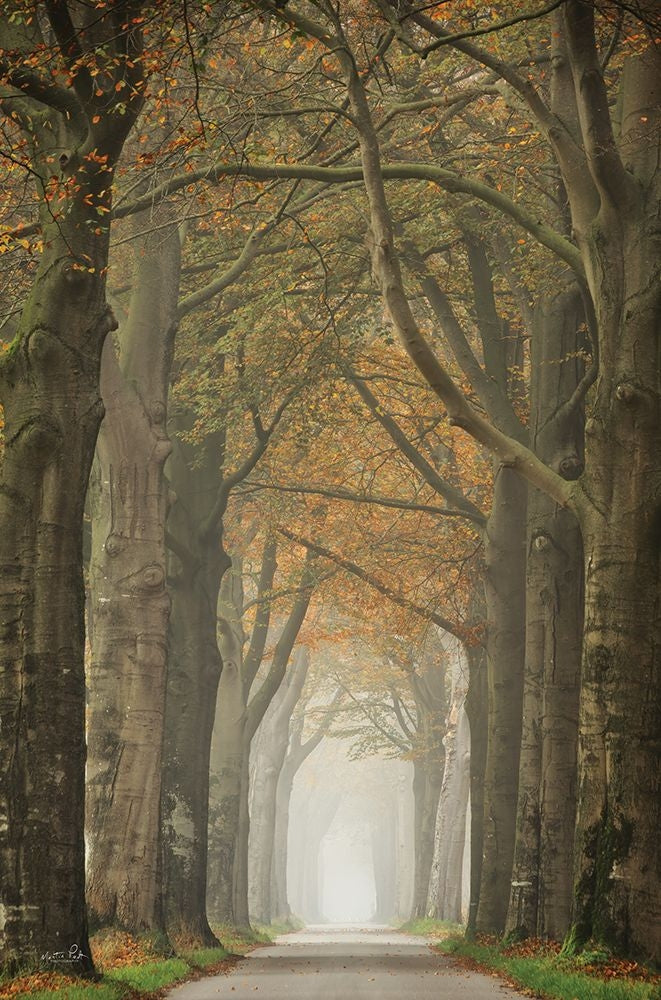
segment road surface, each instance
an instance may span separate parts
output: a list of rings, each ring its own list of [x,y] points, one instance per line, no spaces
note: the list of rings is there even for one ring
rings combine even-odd
[[[183,985],[169,992],[166,1000],[257,1000],[260,996],[267,1000],[494,1000],[521,999],[521,995],[503,986],[497,979],[459,968],[448,959],[430,951],[427,939],[397,933],[388,928],[339,928],[327,925],[307,928],[303,931],[278,938],[274,946],[256,949],[226,975],[216,976]]]

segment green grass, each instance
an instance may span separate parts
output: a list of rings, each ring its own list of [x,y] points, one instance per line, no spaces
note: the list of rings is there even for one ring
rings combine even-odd
[[[406,933],[429,937],[442,940],[452,935],[457,935],[463,933],[463,926],[454,922],[439,920],[432,918],[425,917],[410,920],[404,924],[399,926],[398,929]]]
[[[123,967],[107,971],[104,978],[115,982],[122,983],[142,992],[149,992],[170,984],[186,977],[190,972],[191,967],[188,962],[180,958],[174,958],[141,965]]]
[[[28,997],[32,1000],[121,1000],[126,996],[126,992],[122,987],[109,984],[80,986],[68,985],[60,990],[41,990],[34,992],[15,994],[17,1000]]]
[[[232,925],[214,924],[212,930],[230,954],[242,954],[259,944],[272,944],[272,937],[264,930],[249,928],[240,928]]]
[[[473,943],[457,938],[450,938],[437,944],[438,951],[462,958],[468,958],[487,968],[503,975],[518,986],[536,991],[542,996],[556,1000],[661,1000],[661,992],[659,984],[622,979],[607,981],[571,969],[566,959],[556,955],[542,956],[529,958],[505,955],[495,946]]]
[[[186,978],[194,971],[215,966],[229,956],[226,948],[208,948],[192,951],[181,957],[164,959],[138,965],[129,965],[106,970],[99,983],[75,985],[68,982],[59,989],[45,989],[14,994],[11,1000],[20,1000],[28,997],[32,1000],[124,1000],[129,996],[134,997],[136,992],[148,995],[161,988],[172,985]],[[10,985],[10,979],[0,983],[0,997],[3,985]]]
[[[287,920],[277,920],[267,925],[257,924],[254,929],[260,934],[270,939],[300,930],[306,925],[296,917],[292,917]]]
[[[210,948],[200,949],[196,951],[182,953],[182,958],[192,966],[196,968],[202,968],[215,965],[228,958],[229,952],[223,947]]]

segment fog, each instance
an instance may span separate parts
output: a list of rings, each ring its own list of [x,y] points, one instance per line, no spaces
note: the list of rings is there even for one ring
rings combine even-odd
[[[342,741],[324,741],[297,776],[292,794],[288,864],[288,883],[291,887],[293,910],[306,922],[327,921],[333,923],[385,922],[407,914],[412,889],[413,849],[412,766],[409,762],[379,758],[349,760],[349,745]]]

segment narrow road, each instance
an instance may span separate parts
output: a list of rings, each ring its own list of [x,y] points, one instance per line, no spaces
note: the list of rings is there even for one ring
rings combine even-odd
[[[404,935],[387,928],[339,928],[331,926],[319,926],[279,938],[274,946],[255,950],[227,975],[217,976],[183,985],[169,992],[166,1000],[217,1000],[221,998],[244,1000],[261,996],[268,1000],[414,1000],[493,1000],[521,999],[521,995],[501,985],[498,980],[459,968],[448,959],[431,951],[425,938]]]

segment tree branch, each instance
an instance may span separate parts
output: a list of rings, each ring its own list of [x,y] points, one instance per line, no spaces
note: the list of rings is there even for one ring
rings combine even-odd
[[[268,538],[264,546],[257,592],[257,608],[253,625],[249,647],[243,662],[243,670],[245,678],[246,690],[250,690],[262,661],[266,644],[270,621],[272,604],[270,600],[265,599],[266,595],[272,592],[274,578],[277,565],[276,559],[277,545],[275,538]]]
[[[423,477],[426,483],[456,508],[464,512],[465,516],[482,529],[486,524],[486,517],[463,493],[438,474],[434,468],[414,446],[393,418],[385,413],[379,402],[367,385],[347,364],[343,363],[342,367],[363,401],[374,417],[384,429],[411,464]]]
[[[409,610],[426,621],[430,621],[459,638],[464,638],[463,631],[460,626],[429,609],[417,604],[398,594],[389,587],[377,580],[357,564],[337,554],[320,544],[297,534],[285,528],[278,528],[279,533],[316,554],[332,562],[364,582],[398,606]]]
[[[380,496],[355,494],[343,489],[329,489],[321,487],[285,486],[280,484],[252,482],[248,480],[245,485],[254,489],[262,489],[293,494],[316,495],[349,502],[365,504],[372,504],[389,508],[419,512],[440,516],[461,517],[473,520],[465,510],[439,507]]]

